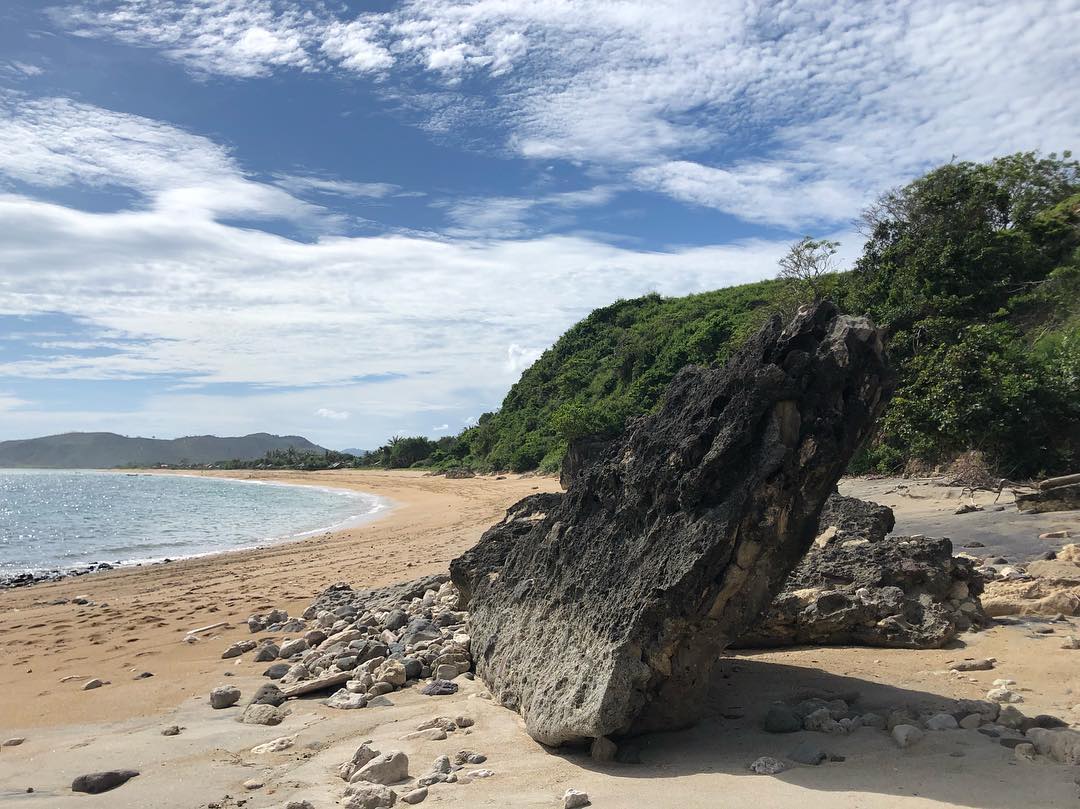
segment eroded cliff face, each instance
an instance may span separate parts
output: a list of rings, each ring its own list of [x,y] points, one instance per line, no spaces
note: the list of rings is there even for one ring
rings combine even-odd
[[[476,669],[498,700],[521,713],[533,738],[547,744],[686,725],[693,720],[717,655],[763,612],[816,536],[820,511],[853,452],[867,436],[891,389],[892,379],[878,331],[867,319],[842,316],[827,302],[803,311],[786,327],[774,318],[721,369],[686,368],[673,380],[658,412],[632,422],[622,436],[581,456],[563,497],[524,500],[471,551],[452,564],[453,579],[467,599]]]

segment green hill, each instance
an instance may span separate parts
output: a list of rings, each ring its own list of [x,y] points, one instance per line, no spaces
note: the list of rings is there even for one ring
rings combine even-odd
[[[369,465],[555,471],[571,439],[589,435],[605,436],[620,431],[628,418],[651,410],[673,375],[685,364],[723,362],[734,347],[771,314],[788,315],[817,290],[851,313],[867,313],[891,332],[890,351],[898,368],[899,386],[874,442],[855,462],[858,471],[897,471],[947,462],[969,450],[979,450],[1002,476],[1024,476],[1080,469],[1080,170],[1070,158],[1024,153],[981,164],[952,162],[881,198],[864,216],[865,250],[852,270],[804,283],[797,280],[772,280],[674,299],[651,295],[598,309],[568,331],[527,370],[509,392],[497,412],[482,415],[477,426],[437,443],[421,437],[396,439],[364,459]]]
[[[291,449],[324,453],[324,449],[299,436],[281,436],[259,433],[238,437],[192,436],[169,440],[127,437],[112,433],[67,433],[31,439],[0,442],[0,467],[71,468],[111,468],[124,466],[193,465],[214,463],[229,459],[259,459],[271,451]]]

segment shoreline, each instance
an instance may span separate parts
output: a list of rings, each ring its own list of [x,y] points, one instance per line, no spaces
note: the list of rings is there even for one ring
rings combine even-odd
[[[68,568],[39,569],[0,574],[0,591],[24,588],[112,571],[168,564],[193,559],[262,549],[291,542],[297,542],[318,534],[333,533],[359,527],[380,519],[391,513],[397,505],[394,500],[352,487],[328,486],[308,482],[253,479],[227,473],[236,472],[247,472],[252,470],[220,470],[226,474],[200,474],[198,470],[179,470],[137,469],[133,470],[88,469],[63,471],[79,471],[138,476],[208,478],[230,483],[314,489],[332,493],[345,493],[351,496],[372,498],[372,510],[362,514],[352,515],[331,524],[295,533],[282,534],[265,538],[254,544],[212,550],[174,556],[116,561],[95,560]],[[281,470],[288,475],[314,474],[295,470]],[[45,469],[27,469],[24,471],[58,471]]]
[[[5,614],[5,664],[0,664],[1,712],[7,730],[148,716],[171,709],[193,695],[203,695],[220,681],[221,651],[231,643],[251,637],[245,622],[250,614],[278,608],[298,616],[324,588],[343,580],[355,586],[377,586],[445,570],[450,560],[470,546],[518,500],[540,489],[558,490],[557,479],[533,477],[448,479],[407,471],[335,470],[297,473],[244,470],[251,479],[352,489],[392,500],[398,505],[363,525],[252,549],[223,552],[162,564],[127,567],[0,591],[0,614]],[[229,624],[196,644],[182,642],[189,630],[222,622]],[[93,677],[112,681],[110,685],[85,694],[79,688]],[[134,681],[133,677],[144,670],[156,676]],[[202,476],[236,477],[214,470]],[[84,596],[91,604],[73,603]]]

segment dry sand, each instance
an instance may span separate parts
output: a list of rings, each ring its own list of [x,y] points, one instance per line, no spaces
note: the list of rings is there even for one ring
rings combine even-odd
[[[1080,702],[1080,652],[1060,649],[1063,636],[1079,633],[1074,621],[1049,624],[1053,635],[1036,634],[1046,619],[1033,618],[968,636],[953,650],[918,651],[846,648],[745,652],[725,658],[701,724],[688,731],[641,738],[641,764],[596,764],[580,751],[551,752],[530,741],[516,715],[477,696],[483,686],[464,680],[456,697],[429,698],[408,690],[390,695],[394,706],[335,712],[314,699],[290,701],[291,714],[280,727],[245,726],[233,721],[239,709],[211,711],[205,698],[211,687],[230,682],[249,694],[261,683],[264,664],[219,658],[227,644],[250,636],[243,622],[250,613],[280,606],[297,615],[325,585],[342,580],[358,585],[386,583],[440,570],[521,496],[558,487],[547,478],[444,480],[411,473],[343,472],[259,475],[277,480],[354,488],[391,498],[397,506],[378,521],[346,531],[279,546],[109,573],[0,593],[0,740],[25,735],[24,745],[0,749],[0,803],[17,807],[207,807],[263,809],[306,797],[318,808],[339,805],[344,786],[335,769],[363,741],[409,754],[413,776],[424,774],[436,756],[467,748],[485,753],[496,776],[464,785],[437,785],[424,804],[451,807],[557,807],[567,787],[588,791],[595,807],[897,807],[962,806],[975,807],[1076,806],[1076,767],[1015,761],[1012,752],[973,730],[935,733],[914,748],[898,750],[886,734],[866,728],[844,738],[815,734],[769,735],[759,729],[769,702],[809,690],[841,694],[856,690],[865,709],[932,703],[943,698],[982,697],[996,677],[1014,678],[1025,698],[1022,710],[1078,719],[1071,706]],[[960,528],[971,515],[952,516],[959,491],[927,486],[899,495],[896,481],[845,481],[843,493],[872,497],[896,508],[900,533],[932,518]],[[770,776],[751,775],[746,766],[760,754],[783,757],[803,737],[847,759]],[[95,797],[71,794],[70,781],[80,773],[109,768],[138,768],[143,774],[117,790]],[[473,716],[477,726],[438,742],[399,739],[424,718],[462,713]],[[1003,534],[1020,548],[1044,522],[1076,522],[1076,515],[1025,517],[1001,512],[1013,525]],[[990,655],[1000,660],[995,671],[949,674],[949,660]],[[182,641],[187,630],[223,620],[234,625],[190,646]],[[296,746],[282,753],[255,755],[252,746],[283,736],[296,736]],[[48,605],[54,599],[88,595],[96,606]],[[79,690],[93,676],[112,683],[92,691]],[[178,737],[163,737],[160,730],[175,723],[186,728]],[[241,785],[254,777],[266,786],[248,792]],[[144,670],[156,676],[134,680]]]

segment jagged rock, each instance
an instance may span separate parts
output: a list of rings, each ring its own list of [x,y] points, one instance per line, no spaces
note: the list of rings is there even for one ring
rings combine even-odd
[[[939,648],[955,638],[961,630],[989,622],[977,600],[984,584],[972,561],[965,557],[954,557],[949,539],[922,537],[885,537],[881,522],[868,533],[859,536],[859,526],[843,529],[823,543],[815,543],[758,623],[733,645],[741,647],[771,647],[789,645],[861,645],[900,648]]]
[[[696,720],[718,654],[761,613],[814,539],[821,508],[851,456],[866,437],[893,384],[878,333],[867,319],[838,316],[831,303],[803,309],[786,330],[774,317],[721,369],[685,368],[673,380],[656,414],[636,419],[573,478],[567,492],[513,542],[505,543],[505,528],[486,533],[480,543],[509,545],[502,565],[493,551],[487,568],[456,564],[455,585],[472,594],[470,632],[477,671],[499,702],[522,712],[529,734],[545,744],[686,725]]]

